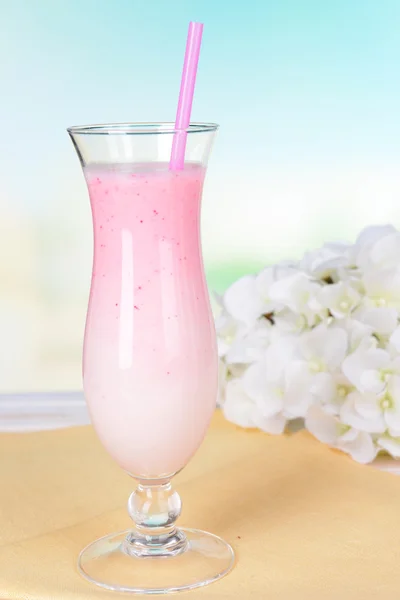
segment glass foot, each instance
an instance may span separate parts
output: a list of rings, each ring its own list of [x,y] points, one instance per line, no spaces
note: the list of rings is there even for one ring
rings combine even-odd
[[[86,579],[104,588],[115,591],[142,594],[159,594],[174,593],[206,585],[219,579],[228,573],[234,565],[234,554],[231,546],[215,535],[195,529],[178,529],[184,534],[186,541],[180,552],[170,556],[138,556],[128,550],[129,530],[106,536],[92,543],[81,552],[78,563],[79,570]]]

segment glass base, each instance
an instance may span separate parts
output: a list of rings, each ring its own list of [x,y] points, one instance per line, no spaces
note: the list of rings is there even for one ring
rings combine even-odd
[[[234,564],[234,554],[231,546],[215,535],[195,529],[180,529],[186,539],[186,544],[180,553],[169,556],[138,556],[127,550],[127,540],[130,534],[129,530],[106,536],[92,543],[81,552],[78,563],[79,570],[86,579],[104,588],[115,591],[137,594],[159,594],[174,593],[203,586],[218,580],[229,572]]]

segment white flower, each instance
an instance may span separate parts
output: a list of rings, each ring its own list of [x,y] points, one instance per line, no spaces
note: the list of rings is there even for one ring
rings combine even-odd
[[[343,422],[360,430],[372,433],[384,433],[387,429],[392,433],[400,432],[400,377],[397,375],[392,375],[385,390],[381,394],[353,392],[348,397],[341,410],[341,418]]]
[[[335,328],[344,329],[348,337],[348,346],[347,355],[358,349],[361,345],[372,346],[376,347],[376,339],[372,337],[373,331],[372,327],[356,319],[351,317],[331,322],[331,328]]]
[[[337,370],[345,356],[347,345],[347,336],[345,331],[338,329],[330,329],[324,325],[320,325],[310,332],[300,336],[282,335],[275,338],[266,351],[264,359],[256,362],[249,367],[243,376],[242,385],[244,391],[257,405],[265,418],[282,413],[289,419],[304,417],[310,405],[317,399],[327,397],[327,402],[338,403],[339,399],[334,395],[340,395],[338,383],[332,382],[327,376],[329,372]]]
[[[299,314],[289,309],[284,309],[274,314],[273,320],[276,327],[278,329],[283,333],[299,333],[309,328],[308,323],[306,318],[303,314]]]
[[[215,324],[217,336],[218,348],[218,353],[220,357],[224,357],[227,353],[234,342],[238,338],[240,339],[248,331],[248,327],[245,326],[237,321],[223,309],[219,316],[215,320]]]
[[[223,299],[224,306],[230,316],[234,319],[251,327],[259,317],[263,314],[264,308],[263,302],[257,291],[256,280],[256,276],[252,275],[248,275],[241,278],[230,286],[225,293]]]
[[[288,308],[295,313],[303,315],[306,320],[308,325],[314,325],[320,316],[321,309],[316,299],[322,284],[312,280],[309,276],[302,272],[298,272],[289,275],[273,283],[270,289],[270,297],[278,305]]]
[[[397,326],[395,330],[393,332],[390,338],[390,342],[397,352],[400,352],[400,326]]]
[[[391,225],[378,228],[374,228],[374,231],[368,234],[369,239],[367,243],[364,237],[364,243],[359,246],[359,240],[356,245],[359,249],[357,257],[358,265],[364,269],[372,267],[376,269],[388,269],[397,268],[399,264],[400,252],[400,232],[396,231]]]
[[[385,307],[393,307],[400,310],[400,268],[394,269],[386,269],[366,271],[363,276],[362,281],[365,288],[366,297],[365,304],[370,306]]]
[[[346,317],[361,303],[361,296],[353,286],[349,283],[345,283],[341,281],[335,284],[326,285],[319,290],[317,297],[317,301],[320,303],[321,307],[327,309],[334,318],[341,319]]]
[[[299,350],[306,367],[311,373],[316,373],[338,369],[346,355],[348,344],[348,337],[345,329],[329,327],[325,324],[320,324],[311,331],[303,334],[299,339]]]
[[[373,393],[378,394],[383,391],[393,375],[400,374],[400,357],[396,355],[393,359],[389,352],[380,348],[376,348],[372,339],[369,344],[364,344],[357,350],[349,356],[343,361],[342,370],[344,374],[353,385],[362,393]]]
[[[291,336],[282,336],[271,343],[262,359],[249,366],[241,379],[241,389],[252,402],[257,406],[260,416],[263,420],[263,429],[268,430],[272,433],[276,433],[277,423],[283,424],[287,418],[296,418],[304,415],[312,400],[310,384],[311,376],[304,370],[299,370],[293,365],[291,360],[296,351],[296,340]]]
[[[262,415],[269,418],[275,415],[283,414],[290,405],[298,410],[305,404],[307,409],[309,402],[309,378],[297,377],[293,372],[288,376],[287,369],[291,364],[291,360],[296,350],[294,340],[289,336],[285,336],[271,343],[265,354],[263,359],[251,365],[244,374],[242,381],[242,386],[247,395],[257,404]]]
[[[243,390],[239,379],[235,379],[227,382],[225,393],[225,397],[222,408],[226,418],[237,425],[248,428],[255,427],[254,416],[257,411],[257,408],[254,402],[247,396]]]
[[[308,430],[320,441],[351,455],[353,459],[361,463],[369,463],[376,457],[377,449],[370,434],[364,431],[360,431],[349,426],[343,424],[337,416],[326,413],[321,406],[313,405],[309,410],[307,414],[305,423]]]
[[[370,308],[366,307],[361,307],[353,314],[353,318],[364,324],[369,328],[370,332],[378,335],[379,336],[386,336],[391,334],[395,329],[398,323],[398,312],[395,308],[375,307]]]
[[[400,234],[393,226],[369,227],[361,233],[354,246],[343,244],[327,244],[315,251],[307,253],[301,262],[283,263],[265,269],[258,274],[243,277],[231,286],[219,301],[220,313],[216,321],[220,362],[219,400],[227,419],[243,427],[255,427],[270,433],[283,433],[287,421],[305,418],[306,426],[318,439],[351,455],[356,460],[364,463],[372,461],[378,452],[385,451],[400,459]]]
[[[275,302],[273,302],[270,296],[270,290],[271,286],[276,279],[277,275],[277,270],[274,268],[266,268],[259,273],[256,277],[255,284],[256,291],[261,301],[262,305],[262,314],[268,314],[273,312],[277,307]]]
[[[292,419],[304,416],[312,402],[329,392],[329,400],[334,401],[334,385],[326,376],[328,371],[337,369],[345,355],[347,344],[347,336],[343,330],[331,330],[321,324],[311,332],[300,337],[287,335],[283,335],[272,341],[265,354],[265,358],[253,364],[248,368],[243,377],[242,386],[248,397],[252,398],[258,405],[263,415],[268,417],[281,412],[287,417]]]
[[[226,392],[225,401],[223,405],[223,411],[226,419],[240,426],[248,428],[252,428],[256,427],[268,433],[275,434],[279,434],[283,432],[286,424],[286,418],[280,413],[273,413],[269,416],[263,413],[255,401],[247,395],[242,386],[242,380],[236,379],[228,382]]]
[[[378,248],[385,239],[397,233],[396,229],[391,225],[384,225],[382,226],[373,226],[365,228],[359,235],[351,252],[354,264],[358,267],[364,269],[372,264],[377,264],[382,263],[382,252]],[[388,254],[387,250],[383,254]],[[385,242],[382,244],[385,246]]]
[[[285,381],[287,385],[284,395],[284,404],[285,414],[290,418],[304,417],[311,403],[320,402],[329,404],[333,413],[336,409],[334,407],[340,403],[341,391],[339,393],[339,382],[333,376],[337,371],[346,353],[348,340],[346,332],[342,329],[330,328],[324,324],[320,324],[311,331],[300,335],[295,346],[295,351],[289,356],[290,361],[285,368]],[[268,351],[275,351],[272,343]]]
[[[377,241],[376,242],[371,249],[370,254],[370,263],[376,268],[387,268],[385,269],[397,268],[399,264],[400,252],[400,233],[397,231],[392,232]]]
[[[378,438],[377,443],[379,448],[387,452],[394,458],[400,458],[400,435],[391,436],[388,432],[382,436]]]
[[[215,319],[215,323],[218,345],[218,352],[220,357],[225,358],[226,364],[247,364],[252,362],[260,357],[261,353],[268,345],[272,326],[270,321],[266,318],[258,318],[252,323],[246,323],[233,317],[224,306],[224,298],[215,297],[219,307],[219,314]],[[231,287],[228,295],[228,305],[231,292]]]
[[[297,272],[296,267],[292,264],[281,263],[273,267],[269,267],[263,270],[257,275],[250,275],[242,277],[228,288],[223,297],[223,306],[231,317],[249,326],[253,326],[257,319],[264,315],[269,315],[283,307],[279,301],[272,297],[271,290],[275,283],[290,276]]]
[[[336,243],[325,244],[322,248],[306,253],[300,263],[300,269],[317,279],[323,280],[330,279],[337,282],[338,276],[338,272],[349,264],[349,251],[350,247],[348,244]]]
[[[248,364],[258,360],[264,355],[265,350],[270,342],[272,325],[266,318],[262,320],[257,321],[253,328],[247,331],[242,330],[237,333],[234,340],[231,343],[230,348],[226,350],[225,359],[227,364]]]
[[[342,423],[362,431],[370,433],[383,433],[386,429],[382,411],[379,405],[378,399],[376,394],[368,393],[362,394],[357,391],[350,393],[339,414]]]
[[[347,397],[354,389],[346,378],[339,372],[334,373],[320,373],[313,383],[312,391],[314,399],[314,402],[324,407],[325,412],[335,415],[339,415],[341,408],[346,400]]]

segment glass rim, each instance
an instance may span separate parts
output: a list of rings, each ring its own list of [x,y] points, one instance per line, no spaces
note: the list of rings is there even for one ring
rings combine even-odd
[[[114,134],[119,135],[147,135],[170,134],[181,133],[186,132],[187,134],[198,133],[215,132],[220,126],[215,123],[204,123],[198,122],[190,123],[188,128],[184,129],[179,129],[175,127],[175,123],[171,122],[125,122],[123,123],[113,123],[97,124],[77,126],[72,126],[67,128],[68,133],[72,135],[80,134],[83,135],[110,135]]]

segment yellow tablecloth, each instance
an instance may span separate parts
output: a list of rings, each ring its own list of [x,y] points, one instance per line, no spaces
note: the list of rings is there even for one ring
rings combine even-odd
[[[400,477],[357,465],[348,458],[321,445],[303,432],[289,437],[271,437],[263,433],[241,430],[225,422],[217,412],[205,442],[192,462],[174,481],[185,504],[180,524],[208,530],[221,536],[231,543],[236,551],[237,563],[232,573],[212,586],[186,593],[193,598],[256,600],[397,600],[400,596]],[[51,432],[0,435],[0,596],[1,600],[108,599],[125,596],[101,590],[82,579],[76,569],[77,556],[82,548],[100,535],[130,527],[125,505],[135,483],[116,466],[101,447],[90,426]]]

